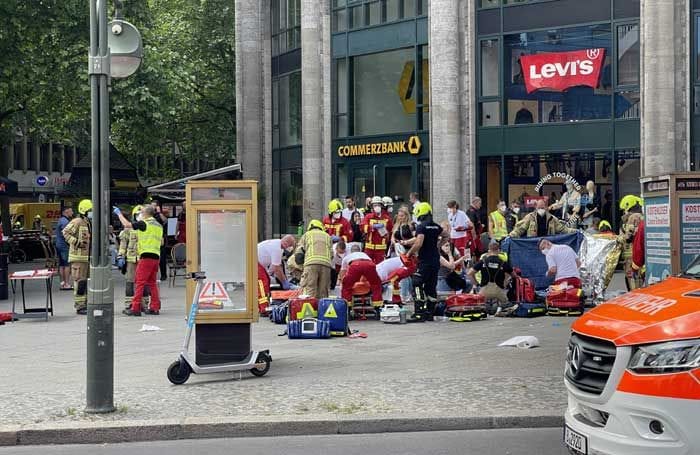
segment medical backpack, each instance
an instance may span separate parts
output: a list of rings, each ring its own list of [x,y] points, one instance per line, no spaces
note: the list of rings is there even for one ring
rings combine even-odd
[[[327,321],[330,326],[330,336],[344,336],[348,335],[348,307],[346,301],[341,298],[323,298],[318,303],[318,319],[321,321]]]
[[[273,323],[278,324],[285,324],[287,318],[288,306],[287,302],[285,302],[280,304],[274,305],[270,307],[270,319]]]
[[[513,272],[512,291],[508,298],[519,303],[525,302],[531,303],[536,301],[535,287],[532,280],[523,277],[519,268],[514,268]]]
[[[543,316],[547,314],[547,308],[545,304],[541,303],[531,303],[523,302],[518,304],[517,308],[509,314],[509,316],[523,318],[530,318],[534,317]]]
[[[290,320],[287,325],[287,334],[289,339],[323,339],[330,338],[330,325],[328,321],[319,320],[315,318],[303,318],[305,319]]]
[[[583,291],[579,288],[570,288],[565,290],[551,290],[548,294],[546,299],[547,309],[547,314],[554,316],[577,316],[583,314]]]
[[[452,318],[453,317],[465,317],[477,314],[486,316],[485,308],[486,302],[485,297],[479,294],[456,294],[447,298],[445,302],[445,316]]]
[[[316,298],[300,296],[301,297],[294,298],[289,301],[288,317],[290,321],[299,319],[310,318],[318,318],[318,302]]]

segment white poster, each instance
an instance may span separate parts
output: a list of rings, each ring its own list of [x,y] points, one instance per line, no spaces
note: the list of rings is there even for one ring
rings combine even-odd
[[[700,204],[696,203],[689,203],[687,204],[682,204],[682,223],[687,224],[700,224]]]
[[[668,203],[662,204],[646,205],[645,223],[647,227],[669,227],[670,223],[670,212]]]

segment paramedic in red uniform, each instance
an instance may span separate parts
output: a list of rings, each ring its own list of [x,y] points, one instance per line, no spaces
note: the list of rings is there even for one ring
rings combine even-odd
[[[404,254],[393,258],[387,259],[376,266],[377,274],[383,283],[387,283],[392,286],[392,303],[397,304],[401,304],[400,285],[401,280],[411,277],[416,272],[417,266],[417,262]]]
[[[641,279],[643,279],[643,270],[645,263],[645,250],[644,246],[645,228],[645,224],[643,219],[641,219],[638,224],[633,238],[632,249],[632,272]]]
[[[393,228],[393,224],[390,217],[383,210],[383,205],[382,198],[378,196],[374,196],[371,201],[372,211],[365,216],[362,223],[362,230],[366,237],[365,247],[364,251],[371,259],[377,265],[385,259],[387,249],[390,242],[390,238]]]
[[[343,212],[343,204],[338,200],[331,200],[328,206],[328,215],[324,217],[322,221],[323,223],[325,232],[331,237],[333,243],[336,243],[341,240],[347,243],[352,241],[354,236],[352,228],[349,221],[342,216]]]
[[[258,300],[259,312],[265,312],[269,302],[268,297],[270,294],[270,273],[276,278],[283,290],[287,290],[292,287],[286,276],[282,265],[284,252],[290,253],[294,250],[296,241],[292,235],[287,235],[280,239],[272,239],[261,242],[257,245],[258,267]]]
[[[345,256],[341,267],[342,283],[342,290],[341,297],[351,306],[352,299],[353,285],[359,281],[363,276],[369,284],[371,289],[372,299],[372,306],[379,307],[383,304],[382,295],[382,283],[376,269],[376,265],[367,254],[360,252],[353,252]]]
[[[553,285],[558,285],[565,282],[569,285],[575,288],[582,288],[579,269],[581,263],[575,251],[567,245],[557,245],[546,239],[541,239],[538,244],[539,250],[545,255],[548,268],[547,275],[549,276],[554,275],[555,279]]]

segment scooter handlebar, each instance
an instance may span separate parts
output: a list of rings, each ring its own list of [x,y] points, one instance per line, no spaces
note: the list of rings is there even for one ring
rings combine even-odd
[[[201,271],[197,271],[199,272],[191,272],[190,274],[190,278],[194,280],[205,280],[206,278],[206,273]]]

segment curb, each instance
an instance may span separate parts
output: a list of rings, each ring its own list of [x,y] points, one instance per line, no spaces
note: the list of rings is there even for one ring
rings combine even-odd
[[[544,415],[540,416],[502,416],[480,417],[469,416],[453,417],[349,417],[326,418],[300,417],[290,421],[263,417],[236,419],[187,418],[183,420],[105,422],[80,422],[76,424],[28,426],[7,428],[0,427],[0,446],[75,444],[95,444],[192,439],[202,439],[315,435],[384,433],[434,431],[543,428],[563,427],[563,415]]]

